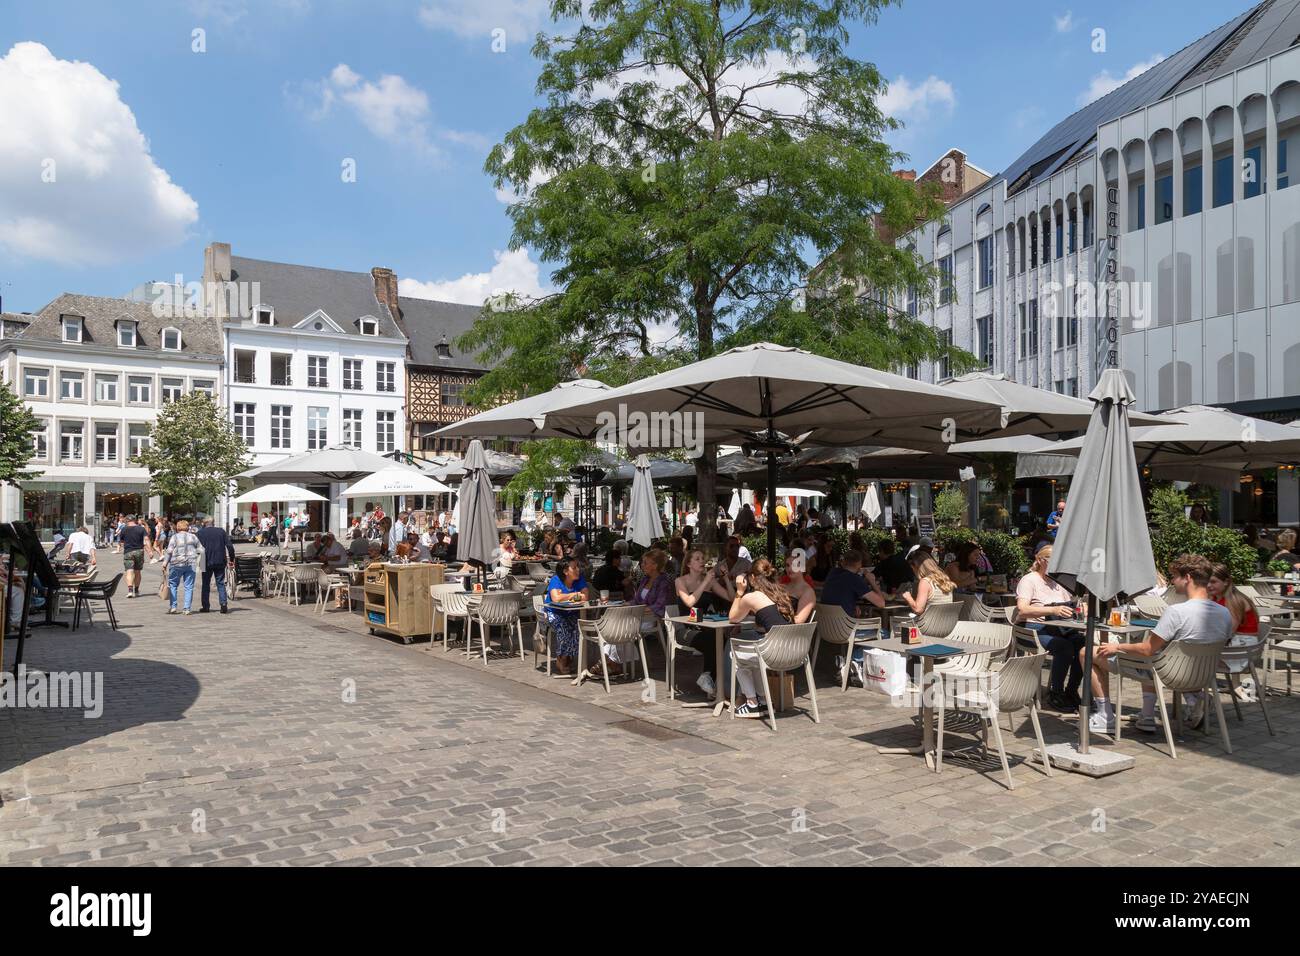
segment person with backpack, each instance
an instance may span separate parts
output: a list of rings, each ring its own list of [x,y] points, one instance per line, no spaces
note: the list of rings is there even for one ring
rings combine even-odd
[[[188,522],[183,519],[176,522],[175,530],[169,537],[164,555],[164,568],[168,582],[169,614],[177,613],[178,593],[182,583],[185,589],[183,614],[188,616],[191,612],[196,570],[198,566],[201,546],[197,536],[188,530]]]

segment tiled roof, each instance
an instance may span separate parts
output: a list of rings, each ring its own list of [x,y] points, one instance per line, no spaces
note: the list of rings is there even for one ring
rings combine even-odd
[[[232,281],[259,284],[260,301],[249,305],[267,305],[274,310],[276,327],[290,328],[319,309],[348,334],[361,335],[359,323],[362,317],[369,316],[379,320],[380,335],[399,339],[403,335],[386,306],[377,299],[372,274],[289,264],[231,256]]]
[[[482,311],[480,307],[404,296],[400,296],[398,301],[402,314],[401,322],[410,341],[411,360],[414,364],[474,370],[486,370],[486,366],[479,362],[472,353],[465,353],[456,346],[456,339],[471,327]],[[443,360],[437,356],[437,345],[445,338],[451,350],[451,359]]]
[[[175,327],[181,331],[182,353],[219,358],[223,355],[221,331],[218,320],[206,316],[184,317],[158,317],[150,304],[124,299],[63,293],[34,315],[21,317],[29,320],[28,328],[12,338],[13,342],[63,342],[63,333],[61,321],[62,316],[80,316],[83,320],[83,344],[117,349],[117,321],[121,319],[133,320],[137,325],[137,348],[141,351],[161,351],[162,330]]]

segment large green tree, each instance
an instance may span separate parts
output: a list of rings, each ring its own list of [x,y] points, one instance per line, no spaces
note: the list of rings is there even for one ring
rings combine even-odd
[[[495,301],[459,343],[495,366],[470,395],[477,402],[543,390],[578,373],[619,384],[741,343],[767,339],[882,368],[948,355],[960,369],[969,357],[943,344],[935,332],[887,305],[891,293],[909,286],[933,289],[934,271],[877,229],[898,232],[943,212],[935,194],[892,174],[903,157],[884,142],[896,125],[877,105],[886,87],[875,67],[845,54],[850,26],[874,24],[886,0],[555,0],[551,10],[564,35],[539,35],[534,51],[542,66],[536,90],[543,101],[493,149],[485,166],[499,187],[514,189],[512,248],[530,247],[555,268],[556,293],[528,302],[510,296]],[[699,500],[712,501],[716,475],[715,448],[697,460]],[[803,292],[817,262],[817,289]]]
[[[41,427],[40,421],[22,402],[6,383],[0,383],[0,484],[11,484],[16,486],[21,482],[35,477],[37,473],[26,469],[33,455],[34,435]]]
[[[252,465],[247,447],[215,400],[203,392],[194,392],[164,406],[150,430],[150,444],[133,461],[149,469],[150,477],[150,494],[168,496],[177,510],[196,510],[227,492],[231,479]]]

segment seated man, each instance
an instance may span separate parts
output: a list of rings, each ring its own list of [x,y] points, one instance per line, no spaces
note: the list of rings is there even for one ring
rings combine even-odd
[[[859,605],[866,603],[882,609],[886,602],[871,571],[863,572],[863,555],[854,549],[845,552],[838,565],[829,572],[823,587],[820,603],[840,606],[850,617],[858,617]]]
[[[349,557],[348,552],[335,538],[333,534],[327,532],[319,537],[315,546],[315,554],[308,560],[319,561],[327,571],[333,572],[346,565]]]
[[[1113,735],[1116,726],[1114,708],[1107,695],[1107,674],[1117,669],[1116,655],[1155,659],[1173,640],[1225,644],[1233,635],[1233,621],[1229,610],[1210,599],[1207,586],[1212,574],[1212,564],[1202,556],[1183,554],[1170,563],[1169,571],[1174,589],[1187,597],[1186,601],[1171,605],[1142,642],[1125,644],[1102,643],[1094,651],[1092,682],[1095,709],[1089,720],[1089,730]],[[1150,733],[1158,732],[1154,683],[1142,681],[1143,705],[1136,725],[1139,730]],[[1194,729],[1204,720],[1206,704],[1202,694],[1187,694],[1189,709],[1186,722]]]

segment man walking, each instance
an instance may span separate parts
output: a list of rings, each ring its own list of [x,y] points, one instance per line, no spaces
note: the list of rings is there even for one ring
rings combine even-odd
[[[226,579],[227,566],[234,566],[235,554],[229,535],[224,528],[214,526],[213,520],[209,518],[203,521],[203,525],[197,535],[204,557],[200,596],[201,602],[200,613],[210,613],[210,582],[215,579],[221,614],[228,613]]]
[[[121,536],[124,573],[127,586],[127,598],[137,597],[144,561],[147,536],[146,528],[140,524],[137,516],[131,515]]]

